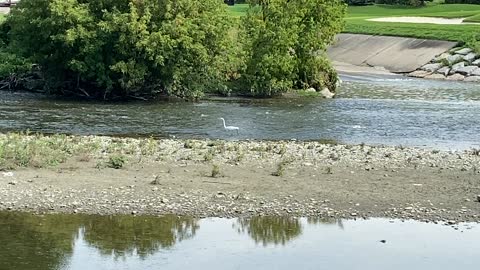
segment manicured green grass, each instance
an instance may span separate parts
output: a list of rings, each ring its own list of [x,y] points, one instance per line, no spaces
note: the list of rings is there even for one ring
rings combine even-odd
[[[480,23],[480,14],[477,14],[477,15],[469,17],[463,21],[467,22],[471,22]]]
[[[423,16],[434,17],[457,18],[469,17],[471,16],[480,14],[480,5],[458,4],[434,4],[419,8],[399,6],[380,5],[368,6],[352,6],[348,8],[347,19],[353,19],[361,17],[378,17],[401,16]]]
[[[466,41],[476,34],[480,32],[480,25],[446,25],[424,24],[381,22],[368,21],[368,19],[383,17],[404,16],[438,17],[449,18],[467,18],[467,22],[480,22],[480,5],[458,4],[429,4],[428,6],[420,8],[413,8],[401,6],[378,5],[368,6],[352,6],[348,8],[346,19],[346,27],[344,32],[353,33],[383,35],[400,36],[457,41]],[[249,5],[236,5],[233,7],[229,7],[229,11],[232,16],[241,16],[247,9]]]
[[[236,17],[240,17],[245,14],[247,10],[249,5],[247,4],[237,4],[233,6],[228,6],[228,12],[230,16]]]
[[[480,29],[480,25],[447,25],[425,24],[378,22],[367,21],[369,19],[381,17],[404,16],[436,17],[451,18],[473,18],[473,20],[479,20],[480,12],[480,5],[454,4],[445,5],[436,4],[421,8],[410,8],[395,6],[380,5],[360,7],[349,7],[346,19],[346,25],[345,32],[356,33],[401,36],[435,39],[458,41],[468,41],[474,34],[478,33]]]

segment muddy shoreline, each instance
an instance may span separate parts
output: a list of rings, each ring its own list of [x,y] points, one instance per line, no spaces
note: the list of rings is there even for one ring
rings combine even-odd
[[[380,217],[406,219],[453,224],[461,222],[480,222],[480,154],[479,150],[457,151],[442,151],[416,148],[357,145],[331,145],[314,142],[282,141],[278,142],[256,141],[167,140],[69,136],[66,140],[71,144],[88,145],[94,143],[98,146],[87,152],[70,150],[71,154],[61,165],[40,168],[26,167],[0,171],[0,210],[40,213],[80,213],[105,215],[118,214],[153,215],[175,214],[197,217],[243,217],[263,215],[285,215],[307,217],[358,218]],[[125,161],[118,170],[108,166],[113,154]]]

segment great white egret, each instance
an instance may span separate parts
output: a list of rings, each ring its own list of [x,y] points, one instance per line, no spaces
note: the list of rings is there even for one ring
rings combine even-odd
[[[225,119],[223,118],[218,118],[221,119],[223,121],[223,125],[225,130],[228,131],[234,131],[234,129],[237,133],[238,135],[239,131],[239,127],[233,126],[226,126]]]

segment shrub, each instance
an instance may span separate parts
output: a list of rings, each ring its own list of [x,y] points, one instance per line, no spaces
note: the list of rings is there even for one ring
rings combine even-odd
[[[445,4],[480,4],[480,0],[445,0]]]
[[[378,4],[398,5],[404,5],[417,7],[424,6],[425,4],[425,2],[430,2],[433,0],[376,0],[375,2]]]
[[[325,86],[331,86],[334,91],[333,84],[328,81],[336,79],[336,75],[324,53],[327,47],[334,39],[335,35],[343,29],[344,23],[343,19],[346,9],[342,0],[256,0],[252,4],[243,20],[243,40],[246,57],[246,69],[242,75],[246,86],[251,93],[256,96],[270,96],[282,93],[292,88],[299,89],[305,89],[311,87],[318,89]]]
[[[374,4],[375,2],[375,0],[345,0],[345,4],[346,3],[349,5],[353,5],[360,6]]]
[[[193,1],[189,0],[144,0],[140,1],[122,0],[22,0],[12,11],[6,22],[9,28],[10,46],[16,48],[21,56],[28,58],[39,64],[51,91],[104,98],[136,96],[147,96],[163,93],[185,97],[199,97],[203,91],[210,89],[224,88],[229,66],[229,52],[233,47],[228,32],[231,25],[228,18],[225,5],[220,1],[214,0]]]
[[[109,159],[107,163],[107,166],[111,168],[118,169],[122,168],[126,163],[127,161],[126,157],[122,155],[116,154],[109,156]]]
[[[220,167],[218,165],[214,164],[212,167],[212,170],[210,175],[212,178],[216,178],[221,176],[221,174]]]

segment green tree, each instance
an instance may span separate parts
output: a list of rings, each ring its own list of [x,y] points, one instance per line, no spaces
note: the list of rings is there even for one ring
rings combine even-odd
[[[328,87],[335,91],[336,74],[325,54],[328,45],[332,43],[336,34],[343,30],[346,6],[342,0],[257,0],[252,2],[251,6],[243,20],[242,38],[246,56],[246,69],[242,75],[247,87],[254,96],[272,96],[286,91],[290,89],[302,89],[313,87],[318,90],[322,87]]]
[[[12,11],[6,22],[9,29],[9,45],[17,49],[20,55],[24,56],[39,64],[46,79],[46,88],[52,92],[99,97],[106,99],[114,97],[151,96],[161,93],[192,98],[200,96],[205,91],[225,88],[228,75],[233,67],[230,60],[232,45],[230,32],[231,24],[221,0],[204,0],[200,1],[182,0],[22,0]]]

